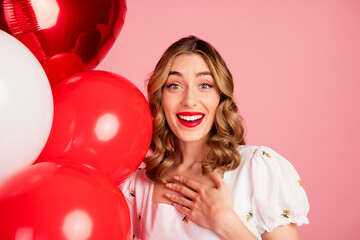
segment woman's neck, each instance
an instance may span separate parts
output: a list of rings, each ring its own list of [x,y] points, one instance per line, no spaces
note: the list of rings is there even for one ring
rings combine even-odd
[[[180,162],[178,163],[184,167],[190,167],[195,164],[193,163],[198,163],[207,158],[210,148],[207,143],[208,138],[205,138],[198,141],[192,142],[184,142],[180,140],[177,139],[175,143],[176,147],[175,151],[176,153],[176,159]]]

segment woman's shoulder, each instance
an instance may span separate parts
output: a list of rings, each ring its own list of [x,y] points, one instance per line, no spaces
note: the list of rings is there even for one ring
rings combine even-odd
[[[302,186],[299,174],[290,162],[271,148],[264,146],[240,146],[238,150],[242,157],[242,161],[238,172],[239,178],[241,174],[251,190],[252,214],[260,233],[267,231],[272,231],[276,226],[285,225],[292,222],[298,225],[308,223],[307,214],[309,210],[309,203],[305,192]]]
[[[253,155],[257,150],[260,146],[254,145],[241,145],[237,147],[237,150],[240,154],[242,158],[251,158]]]
[[[270,147],[253,145],[240,145],[237,149],[241,156],[241,161],[240,168],[245,168],[249,171],[254,172],[254,174],[259,175],[259,173],[267,173],[271,175],[276,174],[274,175],[280,174],[283,172],[287,172],[292,174],[293,178],[300,178],[296,170],[290,162],[285,158]]]
[[[241,162],[244,163],[250,163],[251,161],[272,160],[276,161],[279,159],[284,159],[281,155],[271,148],[267,147],[268,146],[248,145],[240,145],[237,149],[241,156]]]
[[[281,155],[278,152],[271,148],[266,146],[254,145],[239,145],[237,149],[241,156],[243,161],[250,160],[248,161],[261,159],[264,160],[272,160],[276,161],[281,160],[287,160]]]
[[[239,145],[237,148],[237,150],[241,153],[250,152],[254,153],[255,152],[259,149],[264,151],[268,150],[271,151],[275,151],[271,148],[266,146],[258,145]]]

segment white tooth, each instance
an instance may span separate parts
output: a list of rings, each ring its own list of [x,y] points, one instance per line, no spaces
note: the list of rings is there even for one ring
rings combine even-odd
[[[180,119],[187,121],[196,121],[202,118],[203,116],[204,115],[200,115],[188,116],[178,115]]]

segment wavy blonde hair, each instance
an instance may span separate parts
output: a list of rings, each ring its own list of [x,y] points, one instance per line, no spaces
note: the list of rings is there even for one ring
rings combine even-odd
[[[144,159],[146,166],[146,174],[152,181],[159,182],[166,182],[164,178],[167,169],[175,165],[175,136],[167,124],[162,104],[162,95],[163,87],[167,79],[173,62],[176,57],[182,54],[197,54],[205,60],[213,76],[216,88],[220,94],[220,102],[216,112],[215,121],[210,133],[210,137],[208,141],[210,149],[207,159],[201,161],[203,174],[207,174],[218,168],[224,171],[229,171],[238,167],[241,161],[241,157],[236,148],[240,145],[245,144],[244,137],[244,129],[242,119],[238,113],[238,109],[234,101],[233,96],[234,85],[232,76],[221,56],[212,45],[194,36],[190,36],[181,39],[171,45],[165,52],[157,64],[148,81],[147,89],[148,93],[150,107],[153,119],[153,134],[150,147],[152,154]]]

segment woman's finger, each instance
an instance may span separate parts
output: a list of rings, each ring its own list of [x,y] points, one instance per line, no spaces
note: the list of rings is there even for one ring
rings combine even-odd
[[[194,199],[197,193],[187,187],[186,186],[182,186],[178,184],[174,183],[168,183],[167,182],[166,187],[174,191],[178,192],[187,197],[191,199]]]
[[[167,193],[166,192],[165,197],[166,197],[174,203],[181,205],[190,209],[193,204],[194,203],[190,200],[186,199],[187,198],[177,196],[173,194]]]
[[[197,192],[199,192],[200,189],[202,185],[196,181],[182,176],[174,176],[173,179],[179,182],[184,184]]]
[[[220,188],[222,186],[223,182],[222,175],[221,177],[220,173],[216,172],[214,172],[210,174],[211,179],[213,180],[217,188]]]
[[[191,209],[188,208],[176,203],[173,203],[173,206],[181,212],[189,216],[191,213]]]

